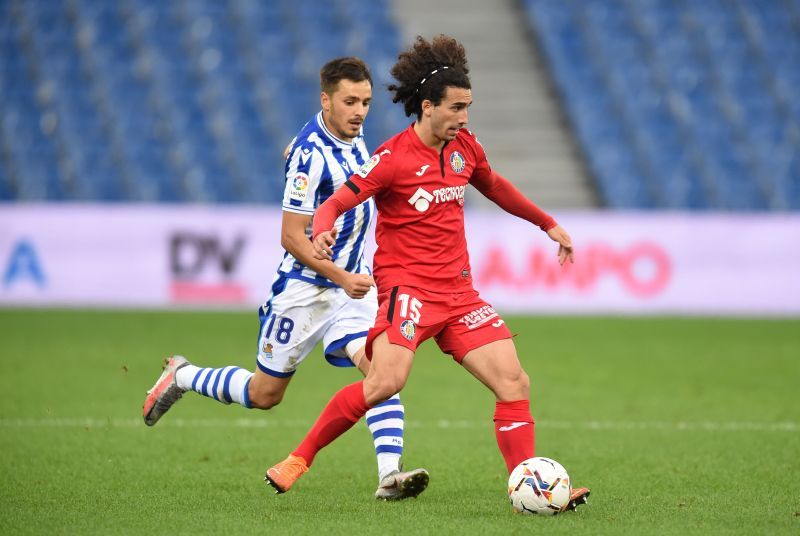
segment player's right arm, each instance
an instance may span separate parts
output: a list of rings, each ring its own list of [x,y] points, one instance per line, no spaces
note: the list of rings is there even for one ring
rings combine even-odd
[[[559,244],[558,254],[559,262],[562,266],[567,260],[574,263],[574,255],[572,242],[569,235],[554,219],[521,193],[510,181],[491,169],[482,146],[472,134],[473,146],[477,163],[476,167],[470,179],[470,183],[474,186],[485,196],[507,212],[535,224],[548,235],[551,239]]]
[[[311,243],[306,236],[305,232],[311,220],[311,216],[284,211],[282,220],[281,239],[281,246],[303,264],[339,286],[352,298],[357,299],[363,298],[374,284],[374,281],[370,275],[352,273],[345,270],[329,260],[321,260],[316,258]]]
[[[315,256],[311,243],[305,233],[314,213],[315,198],[325,169],[324,159],[318,148],[312,143],[307,142],[293,143],[286,165],[286,184],[284,193],[281,243],[285,250],[295,257],[298,261],[339,286],[352,298],[362,298],[374,283],[370,275],[363,274],[353,274],[336,265],[330,260],[319,259]]]
[[[318,207],[314,215],[312,234],[312,244],[315,256],[319,260],[332,258],[333,252],[332,247],[335,243],[338,231],[333,224],[339,216],[359,205],[385,188],[390,184],[393,172],[393,167],[390,160],[391,150],[379,148],[376,152],[341,188]]]

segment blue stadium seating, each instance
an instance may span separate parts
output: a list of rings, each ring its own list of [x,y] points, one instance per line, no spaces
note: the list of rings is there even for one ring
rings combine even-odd
[[[331,56],[358,54],[371,65],[375,79],[375,97],[367,132],[371,149],[406,124],[399,106],[392,105],[384,89],[399,46],[398,31],[388,15],[388,0],[174,0],[70,0],[7,0],[0,2],[0,200],[216,202],[275,202],[282,192],[282,148],[316,108],[318,67]],[[796,0],[751,0],[683,2],[668,0],[523,0],[527,16],[543,47],[575,132],[607,206],[624,208],[800,210],[800,3]]]
[[[528,21],[540,41],[578,139],[605,204],[621,208],[713,209],[732,210],[800,210],[800,2],[779,0],[706,0],[688,3],[669,0],[601,0],[586,2],[578,0],[523,0]]]
[[[283,148],[318,108],[318,71],[323,62],[337,56],[358,55],[370,63],[375,79],[374,101],[366,132],[370,149],[406,125],[405,118],[384,89],[390,66],[400,47],[398,32],[389,16],[388,0],[174,0],[72,0],[66,3],[46,0],[0,0],[0,200],[40,201],[277,202],[283,191]]]

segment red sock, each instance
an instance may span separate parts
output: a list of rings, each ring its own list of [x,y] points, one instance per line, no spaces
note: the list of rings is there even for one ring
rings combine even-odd
[[[505,460],[509,475],[520,462],[535,456],[534,423],[530,410],[529,400],[520,400],[516,401],[497,401],[494,418],[496,437],[499,448]]]
[[[343,388],[334,395],[328,403],[313,426],[299,446],[292,454],[302,457],[310,467],[315,456],[319,451],[351,428],[369,409],[363,393],[363,380]]]

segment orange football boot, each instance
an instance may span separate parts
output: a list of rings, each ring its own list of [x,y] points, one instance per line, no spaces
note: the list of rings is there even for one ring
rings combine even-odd
[[[567,504],[562,508],[561,512],[576,510],[578,506],[583,505],[588,503],[588,498],[590,494],[590,489],[583,487],[579,488],[573,488],[570,498]]]
[[[302,457],[291,455],[288,458],[267,470],[265,477],[265,481],[276,490],[278,494],[284,493],[289,490],[300,477],[304,473],[309,469],[306,462]]]

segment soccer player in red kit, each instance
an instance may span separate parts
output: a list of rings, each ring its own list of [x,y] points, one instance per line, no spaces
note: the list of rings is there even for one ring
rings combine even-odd
[[[410,50],[403,52],[391,72],[398,84],[389,86],[394,102],[402,102],[407,116],[416,115],[419,120],[378,148],[373,156],[337,192],[318,208],[313,221],[313,245],[318,258],[331,258],[336,235],[333,223],[340,214],[374,196],[378,211],[374,276],[379,292],[379,308],[374,327],[369,331],[366,349],[372,364],[365,380],[347,386],[335,394],[298,448],[284,461],[267,470],[266,480],[279,492],[286,492],[311,464],[318,451],[349,429],[372,407],[400,391],[407,381],[417,346],[430,338],[496,395],[494,419],[497,443],[510,473],[520,462],[534,456],[534,424],[529,405],[529,379],[521,366],[509,330],[495,310],[473,289],[464,228],[464,193],[470,184],[506,211],[533,223],[559,244],[559,262],[573,261],[572,241],[566,231],[489,166],[483,147],[466,127],[472,97],[464,47],[453,38],[440,35],[429,42],[419,36]],[[566,509],[573,509],[587,500],[589,489],[576,488]]]

